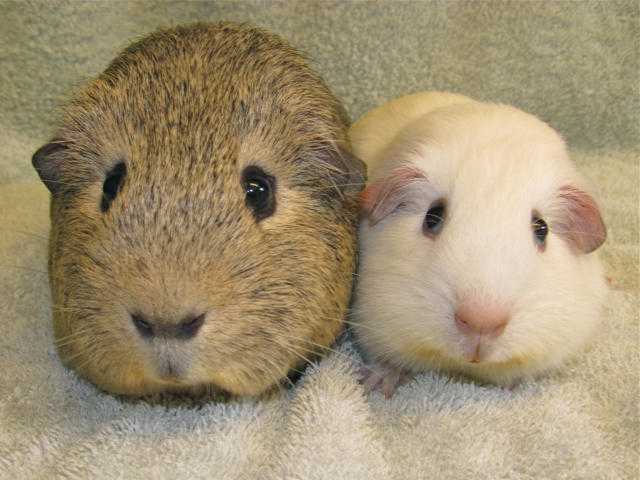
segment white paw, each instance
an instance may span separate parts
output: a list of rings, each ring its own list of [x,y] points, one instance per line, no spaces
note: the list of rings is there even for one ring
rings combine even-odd
[[[395,392],[396,388],[410,380],[411,376],[408,372],[399,368],[385,364],[380,364],[376,363],[363,366],[359,371],[360,381],[363,385],[367,394],[376,390],[380,390],[387,399],[391,398]]]

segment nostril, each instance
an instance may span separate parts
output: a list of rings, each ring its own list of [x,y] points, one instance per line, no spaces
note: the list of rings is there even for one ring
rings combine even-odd
[[[471,327],[469,323],[460,313],[456,312],[454,316],[456,325],[458,329],[465,333],[469,333],[469,332],[474,329]]]
[[[496,324],[489,332],[491,335],[498,336],[502,334],[503,333],[508,322],[508,318],[501,318]]]
[[[153,327],[149,321],[145,319],[142,315],[138,314],[131,314],[131,318],[134,325],[140,334],[144,337],[150,337],[154,335]]]
[[[497,337],[501,335],[504,331],[509,321],[508,315],[503,313],[497,312],[490,316],[484,321],[481,332],[491,337]]]
[[[197,316],[190,316],[186,318],[179,324],[178,331],[178,336],[184,338],[191,338],[196,335],[202,326],[204,322],[205,318],[205,313]]]

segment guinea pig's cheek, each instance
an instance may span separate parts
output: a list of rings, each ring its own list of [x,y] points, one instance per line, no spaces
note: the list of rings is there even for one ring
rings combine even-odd
[[[123,368],[114,372],[113,380],[107,381],[103,387],[112,392],[128,395],[137,395],[150,393],[159,390],[159,386],[155,386],[154,382],[150,382],[149,378],[145,373],[144,369],[140,367]],[[96,381],[97,384],[100,385],[100,381]]]
[[[276,206],[274,214],[260,221],[260,226],[266,230],[277,230],[283,225],[295,223],[301,214],[306,211],[308,204],[308,200],[302,193],[290,189],[283,185],[280,185],[276,193]]]
[[[269,385],[258,382],[254,380],[250,381],[242,376],[236,376],[230,372],[226,373],[217,374],[212,377],[213,381],[212,383],[222,389],[235,395],[245,396],[250,396],[257,395],[263,392]]]
[[[502,368],[516,368],[520,369],[525,365],[532,366],[545,363],[550,349],[556,348],[558,339],[553,335],[548,335],[549,328],[556,323],[557,318],[550,317],[546,308],[539,308],[531,307],[536,298],[536,292],[532,292],[533,298],[528,296],[520,301],[521,305],[514,309],[511,320],[506,326],[502,335],[494,340],[490,350],[487,350],[487,363],[498,365]],[[553,305],[550,311],[554,311]]]
[[[413,355],[418,361],[423,362],[436,362],[443,357],[441,350],[430,345],[426,343],[420,343],[422,344],[413,347],[415,354]]]
[[[99,203],[102,196],[102,191],[101,186],[97,183],[89,185],[86,190],[79,194],[74,200],[75,211],[78,216],[84,219],[97,219],[101,214],[99,207]]]
[[[512,348],[512,346],[508,340],[501,338],[491,341],[486,341],[481,343],[482,362],[489,364],[496,364],[500,363],[511,362],[523,355]]]
[[[191,375],[191,381],[195,384],[206,384],[214,386],[235,395],[257,395],[263,392],[273,384],[273,377],[263,376],[257,375],[252,372],[245,371],[242,366],[237,364],[227,362],[217,367],[202,365],[194,366]]]

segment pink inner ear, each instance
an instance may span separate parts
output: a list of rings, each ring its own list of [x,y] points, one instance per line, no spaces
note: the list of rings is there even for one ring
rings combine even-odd
[[[400,204],[409,199],[410,192],[408,187],[417,181],[426,182],[426,176],[422,170],[412,166],[404,166],[393,170],[389,176],[379,180],[367,186],[361,193],[361,208],[364,215],[368,218],[371,225],[375,224],[394,211]]]
[[[599,209],[593,198],[587,193],[568,184],[559,189],[559,196],[563,202],[563,217],[552,228],[560,235],[564,236],[571,246],[581,253],[589,253],[600,247],[606,239],[606,228],[601,217]]]

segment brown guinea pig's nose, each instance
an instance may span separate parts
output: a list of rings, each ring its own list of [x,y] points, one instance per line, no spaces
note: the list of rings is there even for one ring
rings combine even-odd
[[[160,337],[182,339],[189,339],[194,337],[203,325],[205,318],[205,314],[201,314],[196,316],[192,315],[187,316],[177,324],[169,323],[163,321],[152,319],[140,313],[131,314],[131,319],[135,327],[142,337],[147,338]]]
[[[458,308],[455,314],[455,321],[456,325],[461,332],[465,334],[481,334],[496,337],[502,334],[509,320],[509,315],[506,310],[497,306],[489,305],[482,305],[471,303],[463,303]]]

